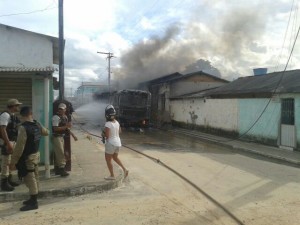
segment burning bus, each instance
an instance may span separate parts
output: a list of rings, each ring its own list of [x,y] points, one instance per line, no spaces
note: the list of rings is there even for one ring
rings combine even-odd
[[[118,120],[121,126],[130,127],[149,127],[150,117],[151,93],[146,91],[138,90],[126,89],[111,93],[110,98],[110,102],[114,107],[116,111]]]

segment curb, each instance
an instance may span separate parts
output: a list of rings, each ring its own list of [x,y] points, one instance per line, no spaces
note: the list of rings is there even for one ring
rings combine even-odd
[[[65,197],[78,196],[95,192],[103,193],[102,192],[111,190],[120,186],[121,185],[124,178],[120,175],[113,181],[104,181],[99,183],[93,183],[93,182],[82,185],[64,188],[59,189],[41,190],[38,195],[39,199],[43,198],[48,199],[46,198]],[[28,192],[24,193],[24,192],[20,193],[10,192],[0,192],[0,203],[16,201],[27,199],[29,195]]]
[[[236,150],[244,151],[245,152],[254,154],[262,156],[266,158],[272,159],[275,160],[279,160],[279,161],[287,163],[292,164],[295,166],[300,167],[300,161],[289,159],[286,158],[281,156],[276,155],[272,155],[264,153],[265,152],[257,151],[252,149],[240,147],[233,144],[229,144],[221,141],[215,140],[212,138],[207,137],[199,135],[190,134],[185,132],[175,131],[169,131],[171,132],[184,135],[191,137],[193,137],[199,139],[208,143],[211,143],[216,144],[221,146],[230,148]]]
[[[266,154],[262,152],[253,150],[251,149],[244,148],[232,146],[230,147],[237,150],[245,151],[243,152],[248,152],[258,155],[268,158],[272,159],[277,160],[291,164],[292,164],[299,167],[300,166],[300,162],[295,160],[285,158],[285,157],[278,156],[274,155]]]

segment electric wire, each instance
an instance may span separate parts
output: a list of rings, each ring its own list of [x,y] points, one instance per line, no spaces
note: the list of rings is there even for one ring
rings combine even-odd
[[[294,5],[294,1],[296,0],[293,0],[289,15],[289,16],[286,29],[285,32],[284,39],[283,37],[283,42],[280,53],[279,54],[277,59],[277,63],[276,63],[277,65],[275,67],[275,71],[279,71],[278,70],[280,63],[281,58],[283,53],[283,51],[287,37],[288,31],[290,25],[293,9]]]
[[[51,4],[52,6],[54,2],[52,2],[52,3],[43,9],[37,10],[32,11],[28,12],[17,13],[7,14],[0,15],[0,17],[6,17],[15,16],[22,15],[26,15],[30,14],[43,12],[49,10],[56,9],[59,7],[55,6],[50,8]]]
[[[203,190],[193,182],[181,174],[176,170],[166,164],[159,159],[153,157],[138,150],[123,144],[122,146],[143,156],[153,161],[167,169],[176,175],[187,183],[203,195],[214,204],[221,209],[238,224],[240,225],[244,225],[245,224],[224,206],[210,195]],[[73,113],[71,116],[77,124],[79,124],[80,129],[90,135],[95,137],[102,138],[100,135],[97,135],[90,132],[86,129],[83,128],[79,121],[74,118]]]
[[[278,82],[277,85],[272,93],[272,96],[275,94],[284,77],[284,75],[288,66],[294,50],[296,42],[298,38],[300,29],[300,27],[299,25],[298,29],[293,45],[287,61],[287,62]],[[272,99],[272,97],[271,96],[268,101],[268,102],[259,116],[249,129],[241,135],[240,135],[238,139],[239,139],[244,136],[255,126],[262,116],[266,110],[270,103]]]
[[[277,83],[275,87],[275,88],[271,94],[271,96],[260,114],[253,123],[246,131],[241,134],[236,138],[233,138],[228,140],[218,141],[219,143],[235,141],[240,139],[250,132],[251,129],[256,125],[267,109],[270,104],[272,100],[272,98],[277,91],[279,87],[280,83],[281,84],[285,74],[290,61],[296,44],[299,34],[300,29],[300,25],[299,24],[298,30],[295,37],[290,53],[284,68],[278,82]]]

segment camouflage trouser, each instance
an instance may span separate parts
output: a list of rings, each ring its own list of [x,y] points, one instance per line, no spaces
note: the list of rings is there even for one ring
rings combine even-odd
[[[11,161],[11,154],[8,155],[1,155],[1,178],[7,178],[11,172],[10,172],[8,164],[9,165]]]
[[[8,154],[6,150],[6,145],[5,147],[4,143],[2,139],[0,139],[0,143],[1,157],[1,178],[7,178],[11,172],[8,165],[10,164],[11,160],[11,154]],[[15,142],[12,142],[14,147],[15,143]]]
[[[54,150],[55,158],[55,160],[54,165],[58,167],[59,168],[64,168],[66,164],[66,161],[64,153],[64,138],[59,136],[60,137],[52,137],[52,142]]]
[[[28,187],[30,196],[31,195],[35,195],[38,194],[39,186],[39,173],[38,164],[40,160],[40,155],[39,152],[36,153],[29,155],[26,161],[26,167],[28,171],[27,175],[24,178],[24,182],[27,187]]]

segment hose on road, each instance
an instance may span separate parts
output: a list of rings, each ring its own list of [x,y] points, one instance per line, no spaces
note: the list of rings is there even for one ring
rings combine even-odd
[[[244,223],[239,219],[224,206],[207,193],[190,180],[171,167],[164,163],[160,160],[142,152],[130,147],[126,145],[123,145],[123,147],[124,147],[135,152],[144,156],[159,164],[167,169],[172,172],[183,180],[194,188],[208,199],[218,207],[220,208],[239,225],[244,225]],[[94,134],[85,129],[80,125],[79,125],[81,130],[92,136],[99,137],[97,138],[102,138],[101,136],[97,135]],[[75,120],[75,117],[74,119],[77,123],[78,121]]]

